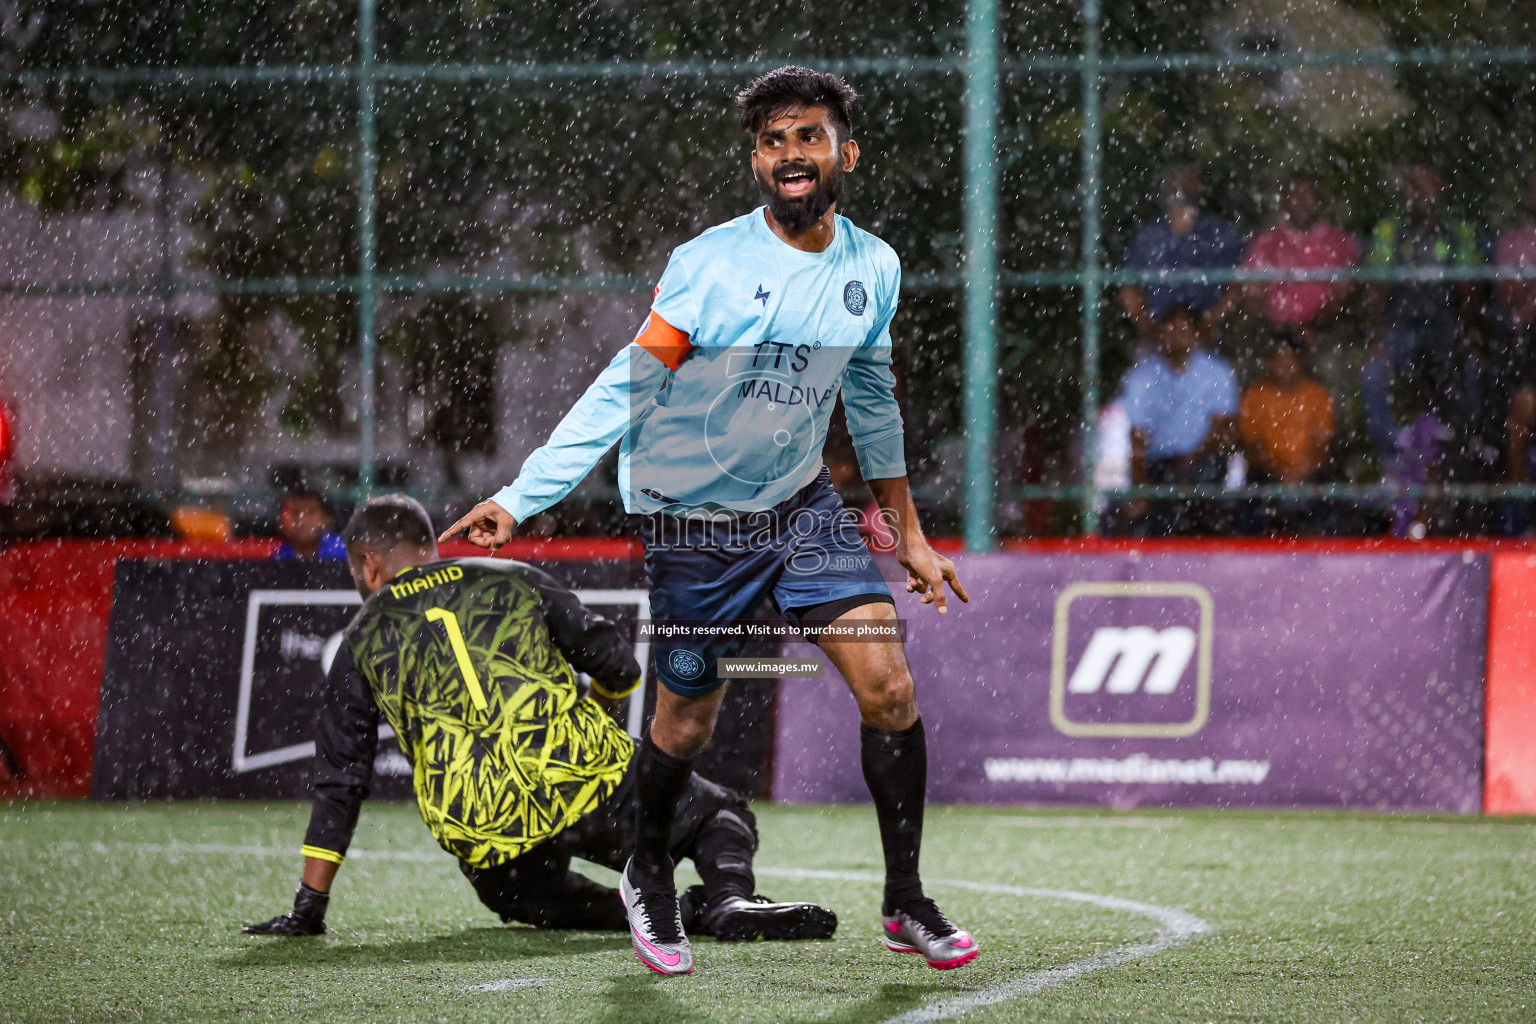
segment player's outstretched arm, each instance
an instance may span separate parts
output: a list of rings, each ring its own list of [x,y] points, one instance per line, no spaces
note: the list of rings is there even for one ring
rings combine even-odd
[[[905,466],[903,421],[895,392],[890,327],[900,289],[900,267],[893,266],[880,314],[863,345],[851,354],[842,382],[842,396],[849,432],[856,448],[860,469],[896,539],[895,555],[908,572],[907,591],[920,594],[921,603],[934,605],[941,614],[947,613],[946,584],[964,603],[969,600],[951,561],[934,551],[923,534],[910,490]]]
[[[920,603],[934,605],[941,614],[947,613],[946,584],[963,603],[970,599],[958,578],[952,561],[932,549],[921,529],[907,477],[868,480],[867,482],[896,538],[895,556],[908,572],[907,592],[920,594]]]
[[[325,919],[332,884],[352,840],[362,804],[369,794],[377,748],[380,715],[368,685],[358,670],[349,644],[344,642],[335,656],[325,682],[324,698],[316,724],[311,817],[301,850],[305,858],[302,879],[290,912],[244,928],[250,934],[280,936],[322,935],[326,932]]]
[[[668,379],[670,368],[641,344],[631,343],[620,351],[580,397],[543,445],[528,457],[515,481],[479,505],[441,536],[442,541],[464,530],[470,542],[489,550],[507,542],[515,525],[556,504],[581,482],[602,457],[617,442]]]

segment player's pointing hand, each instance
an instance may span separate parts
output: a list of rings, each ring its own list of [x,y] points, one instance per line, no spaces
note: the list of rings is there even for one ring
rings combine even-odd
[[[466,539],[476,546],[493,551],[509,541],[517,523],[511,514],[493,501],[487,500],[476,505],[473,509],[444,532],[439,538],[439,542],[444,542],[461,532],[465,532]]]
[[[907,587],[908,593],[920,593],[920,603],[935,605],[940,614],[947,614],[947,599],[944,590],[946,584],[965,603],[969,602],[968,594],[958,580],[953,562],[923,544],[920,550],[914,551],[909,558],[904,560],[909,576]]]

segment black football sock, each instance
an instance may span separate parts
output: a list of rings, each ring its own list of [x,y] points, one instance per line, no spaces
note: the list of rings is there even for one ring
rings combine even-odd
[[[861,724],[861,758],[864,777],[873,799],[880,831],[886,869],[884,912],[888,914],[897,906],[923,895],[918,871],[926,782],[926,743],[921,718],[902,731],[883,731]]]
[[[752,867],[753,856],[757,847],[757,840],[752,813],[746,808],[727,807],[718,811],[702,830],[697,841],[694,861],[704,885],[708,902],[712,905],[725,896],[753,897],[755,889],[755,878]]]
[[[671,837],[677,804],[688,785],[692,774],[692,761],[674,757],[664,752],[655,744],[648,731],[637,754],[639,760],[637,771],[638,827],[634,864],[637,872],[651,879],[671,884],[673,863],[670,854]]]
[[[295,896],[293,914],[297,918],[314,922],[323,922],[327,912],[330,893],[320,891],[301,881],[299,888]]]

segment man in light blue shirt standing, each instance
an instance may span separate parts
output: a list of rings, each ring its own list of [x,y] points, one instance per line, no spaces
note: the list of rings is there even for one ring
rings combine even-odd
[[[882,938],[889,950],[921,954],[935,969],[957,968],[975,958],[980,948],[924,895],[918,871],[927,750],[891,595],[820,460],[830,415],[841,393],[862,474],[889,522],[909,592],[947,612],[946,585],[967,601],[951,562],[933,551],[922,533],[906,478],[901,415],[894,393],[889,329],[900,291],[900,262],[888,245],[835,213],[844,180],[860,156],[852,131],[853,90],[838,76],[786,66],[758,78],[738,96],[742,126],[753,139],[751,166],[766,205],[707,231],[674,250],[637,338],[615,356],[512,483],[448,529],[487,549],[507,542],[514,526],[565,497],[614,443],[622,440],[618,480],[627,510],[646,515],[646,556],[653,619],[680,631],[654,643],[659,690],[656,714],[638,753],[639,837],[620,884],[637,956],[649,969],[668,976],[692,972],[692,954],[680,920],[668,849],[678,798],[688,784],[693,759],[708,743],[723,693],[717,662],[741,651],[744,621],[765,597],[817,642],[849,685],[861,712],[861,758],[879,823],[886,868]],[[889,639],[844,639],[859,630]]]
[[[1156,323],[1157,350],[1139,361],[1125,376],[1120,400],[1132,427],[1132,482],[1136,484],[1220,484],[1224,480],[1228,450],[1233,442],[1239,395],[1237,380],[1229,364],[1219,356],[1202,350],[1202,323],[1199,312],[1185,305],[1170,306]],[[1138,531],[1163,536],[1208,527],[1209,510],[1198,502],[1184,507],[1160,501],[1147,508],[1144,504],[1131,502],[1131,517],[1142,520]]]

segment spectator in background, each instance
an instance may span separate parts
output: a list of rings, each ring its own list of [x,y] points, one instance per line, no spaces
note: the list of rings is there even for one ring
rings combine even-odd
[[[1190,164],[1173,167],[1163,180],[1161,200],[1164,216],[1139,228],[1126,251],[1125,268],[1136,270],[1193,270],[1234,268],[1242,254],[1242,243],[1237,231],[1228,223],[1202,210],[1204,191],[1198,166]],[[1215,284],[1174,283],[1123,287],[1120,293],[1121,306],[1142,337],[1149,337],[1170,309],[1177,306],[1193,311],[1206,328],[1219,323],[1233,307],[1238,293],[1232,286]]]
[[[1443,463],[1448,445],[1457,438],[1450,424],[1454,421],[1453,407],[1460,397],[1460,388],[1453,385],[1455,375],[1446,371],[1447,361],[1426,358],[1415,366],[1407,380],[1406,421],[1397,431],[1394,441],[1394,455],[1388,475],[1397,482],[1412,485],[1441,484],[1443,477]],[[1394,504],[1393,535],[1399,538],[1422,540],[1428,533],[1433,519],[1444,519],[1446,504],[1400,497]]]
[[[1319,270],[1355,267],[1360,257],[1359,245],[1352,233],[1318,219],[1321,206],[1314,180],[1300,175],[1291,178],[1281,198],[1276,221],[1253,239],[1242,262],[1244,269]],[[1293,281],[1250,284],[1244,290],[1245,304],[1252,315],[1266,319],[1272,326],[1294,330],[1299,341],[1311,345],[1315,328],[1337,319],[1351,290],[1351,282]]]
[[[1506,469],[1506,482],[1513,484],[1529,484],[1536,480],[1536,469],[1532,463],[1536,456],[1536,450],[1531,443],[1531,437],[1536,425],[1536,382],[1528,356],[1523,368],[1522,380],[1517,384],[1511,399],[1506,426],[1504,461]],[[1528,532],[1531,520],[1529,499],[1516,499],[1505,503],[1501,532],[1507,535],[1520,535]]]
[[[1126,375],[1119,400],[1131,426],[1131,471],[1134,484],[1220,485],[1224,479],[1238,401],[1238,385],[1232,369],[1224,359],[1202,349],[1206,321],[1198,308],[1178,304],[1166,307],[1156,324],[1157,350],[1139,361]],[[1140,509],[1127,509],[1128,518],[1143,520],[1136,532],[1152,535],[1169,535],[1213,529],[1213,512],[1203,504],[1156,501],[1139,516]]]
[[[1307,375],[1303,361],[1303,346],[1294,331],[1283,329],[1275,331],[1264,366],[1266,375],[1244,392],[1239,406],[1238,429],[1248,464],[1248,483],[1296,485],[1317,482],[1327,462],[1335,428],[1333,400],[1324,386]],[[1317,504],[1309,501],[1259,501],[1246,510],[1242,533],[1294,532]]]
[[[1536,171],[1529,178],[1525,204],[1528,220],[1500,237],[1496,247],[1496,261],[1499,266],[1536,270]],[[1497,294],[1508,327],[1517,334],[1529,335],[1536,320],[1536,279],[1498,281]]]
[[[1499,281],[1496,288],[1504,346],[1498,358],[1506,371],[1509,397],[1504,440],[1505,479],[1512,484],[1530,484],[1533,480],[1533,459],[1536,455],[1530,442],[1536,423],[1536,279]],[[1500,237],[1495,250],[1498,266],[1536,270],[1536,173],[1530,175],[1525,201],[1527,220]],[[1529,501],[1516,501],[1506,504],[1504,533],[1524,533],[1530,524]]]
[[[333,531],[334,518],[321,495],[299,484],[287,490],[282,501],[279,530],[284,542],[272,556],[277,560],[347,560],[345,543],[341,535]]]
[[[1440,361],[1458,345],[1459,302],[1470,293],[1470,288],[1441,281],[1408,281],[1371,287],[1370,300],[1375,341],[1361,371],[1361,399],[1368,431],[1385,467],[1396,458],[1398,426],[1390,404],[1393,382],[1419,363]],[[1376,268],[1458,268],[1482,263],[1472,227],[1463,221],[1445,219],[1442,210],[1445,185],[1434,169],[1422,164],[1409,168],[1402,178],[1404,209],[1400,215],[1381,218],[1373,232],[1366,265]]]
[[[1494,484],[1511,476],[1507,448],[1511,423],[1522,395],[1530,393],[1531,361],[1528,340],[1506,329],[1492,299],[1492,289],[1477,288],[1478,301],[1467,306],[1459,328],[1459,344],[1449,361],[1425,367],[1443,396],[1439,400],[1452,436],[1446,445],[1441,464],[1441,481],[1448,484]],[[1451,515],[1451,532],[1464,536],[1506,532],[1510,524],[1501,505],[1459,499]]]

